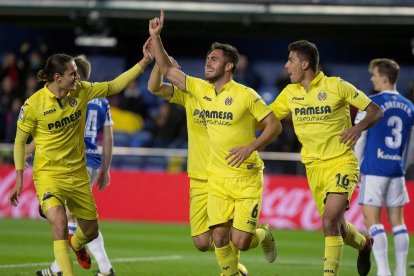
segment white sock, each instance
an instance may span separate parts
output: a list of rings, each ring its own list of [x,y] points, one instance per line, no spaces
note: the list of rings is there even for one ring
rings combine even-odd
[[[406,226],[404,225],[400,225],[393,227],[394,242],[395,254],[396,263],[395,276],[401,276],[406,275],[406,266],[408,250],[409,242],[409,237]]]
[[[98,237],[89,243],[87,245],[90,251],[94,257],[98,265],[100,273],[101,272],[108,272],[112,267],[105,250],[103,237],[100,231]]]
[[[76,231],[77,225],[77,223],[75,222],[68,222],[68,233],[74,235]]]
[[[61,271],[58,265],[56,260],[53,260],[55,261],[51,264],[50,268],[52,272],[56,273]]]
[[[386,275],[391,275],[388,260],[388,249],[387,236],[383,224],[375,224],[368,228],[370,236],[374,238],[373,251],[373,255],[374,255],[377,267],[377,275],[385,276]]]

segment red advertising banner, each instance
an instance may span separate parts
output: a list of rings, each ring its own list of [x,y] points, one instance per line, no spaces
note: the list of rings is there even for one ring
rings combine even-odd
[[[111,170],[111,184],[106,190],[99,192],[94,189],[94,193],[97,204],[100,219],[121,220],[149,222],[188,223],[189,211],[189,180],[185,173],[174,174],[161,172],[152,172]],[[300,229],[313,230],[321,228],[321,222],[308,186],[306,178],[302,176],[274,175],[266,175],[262,208],[260,220],[268,223],[274,228]],[[30,169],[25,170],[25,182],[18,207],[12,207],[8,202],[8,196],[15,182],[15,173],[13,167],[0,167],[0,217],[21,217],[38,218],[38,203],[33,183]],[[346,213],[346,219],[351,222],[360,230],[365,230],[361,209],[357,202],[358,188],[354,193],[350,204],[350,208]],[[414,202],[405,206],[405,221],[410,232],[414,234],[414,217],[406,215],[414,212]],[[414,200],[414,182],[408,180],[407,187],[411,200]],[[389,226],[384,218],[384,223],[389,231]]]

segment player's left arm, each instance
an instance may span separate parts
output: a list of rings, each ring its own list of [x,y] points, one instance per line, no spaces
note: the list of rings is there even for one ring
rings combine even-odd
[[[275,116],[273,112],[270,112],[267,116],[260,121],[260,125],[264,127],[262,132],[259,136],[246,146],[239,146],[234,148],[230,150],[229,154],[225,158],[230,166],[234,166],[238,167],[251,155],[253,151],[263,148],[274,140],[282,131],[282,126],[279,120]]]
[[[349,146],[354,146],[363,131],[367,129],[376,124],[379,120],[383,118],[384,114],[380,107],[373,102],[369,102],[371,103],[363,110],[366,111],[366,116],[357,124],[350,128],[345,130],[341,133],[341,137],[340,141],[345,144]]]
[[[113,145],[113,132],[112,125],[111,125],[104,126],[103,131],[102,157],[101,163],[101,167],[98,175],[96,184],[99,190],[100,191],[104,189],[109,185],[110,181],[110,172],[109,172],[112,159]]]
[[[114,79],[114,80],[108,82],[108,96],[116,94],[120,92],[126,88],[129,84],[142,74],[144,70],[153,60],[153,58],[150,53],[149,50],[150,39],[148,39],[143,46],[142,50],[143,58],[134,66]]]

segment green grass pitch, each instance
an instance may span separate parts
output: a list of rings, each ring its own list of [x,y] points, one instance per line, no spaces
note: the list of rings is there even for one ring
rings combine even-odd
[[[105,221],[101,221],[101,230],[103,234],[108,255],[117,274],[127,276],[144,275],[181,275],[218,276],[219,272],[213,252],[200,252],[195,249],[191,239],[188,225],[151,224]],[[12,219],[0,218],[0,276],[27,275],[35,275],[36,270],[47,267],[53,259],[53,253],[50,228],[47,222],[39,220]],[[273,230],[278,249],[278,256],[276,261],[271,264],[267,263],[262,255],[260,247],[246,252],[242,252],[241,261],[248,269],[250,276],[261,275],[268,276],[305,276],[322,275],[323,247],[324,240],[321,232],[311,232],[287,230]],[[357,275],[356,266],[357,251],[345,246],[340,274],[342,276],[352,276]],[[76,262],[75,255],[72,253],[76,275],[93,275],[98,266],[93,262],[90,270],[84,270]],[[389,238],[390,263],[392,270],[394,266],[393,243]],[[414,261],[414,252],[409,253],[408,261]],[[408,275],[414,275],[414,269],[407,268]],[[370,275],[375,275],[375,265],[374,263]],[[411,235],[410,249],[413,249],[413,236]]]

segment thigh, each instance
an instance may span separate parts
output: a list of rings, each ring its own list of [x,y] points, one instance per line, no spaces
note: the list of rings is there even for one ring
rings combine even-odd
[[[190,220],[191,234],[193,237],[209,231],[208,224],[207,206],[208,192],[208,184],[207,180],[198,179],[194,178],[190,178]]]
[[[235,198],[235,207],[234,214],[233,227],[247,233],[254,233],[257,226],[258,219],[261,211],[262,201],[263,174],[260,170],[260,172],[254,175],[239,178],[235,179],[234,183],[236,184],[236,187],[242,187]],[[234,189],[237,191],[237,188]]]
[[[67,196],[71,192],[67,189],[70,185],[70,181],[67,181],[67,178],[60,179],[60,177],[55,175],[50,175],[44,174],[37,177],[34,182],[39,203],[41,212],[41,215],[45,215],[49,209],[58,206],[65,207],[65,204]]]
[[[404,205],[408,203],[409,201],[409,196],[406,188],[405,179],[404,177],[394,177],[396,178],[391,178],[390,183],[388,189],[386,193],[385,203],[386,207],[390,208],[393,207],[399,207]]]
[[[372,175],[361,175],[361,181],[358,199],[359,204],[373,206],[378,208],[384,205],[387,191],[391,180],[391,178]]]
[[[208,187],[209,187],[207,204],[208,224],[211,229],[213,226],[229,222],[233,219],[234,211],[234,200],[228,192],[227,183],[229,182],[228,178],[218,177],[209,177],[208,182]]]
[[[89,220],[95,220],[98,218],[96,206],[93,196],[91,188],[89,185],[89,178],[86,169],[73,174],[71,177],[72,189],[70,194],[67,198],[66,203],[69,209],[73,216],[80,219]]]
[[[332,193],[335,194],[346,194],[347,204],[346,209],[349,209],[349,202],[357,183],[359,175],[359,169],[356,157],[352,156],[344,156],[336,159],[320,162],[317,164],[308,165],[306,169],[308,182],[317,208],[321,216],[324,213],[325,205],[328,195]]]

